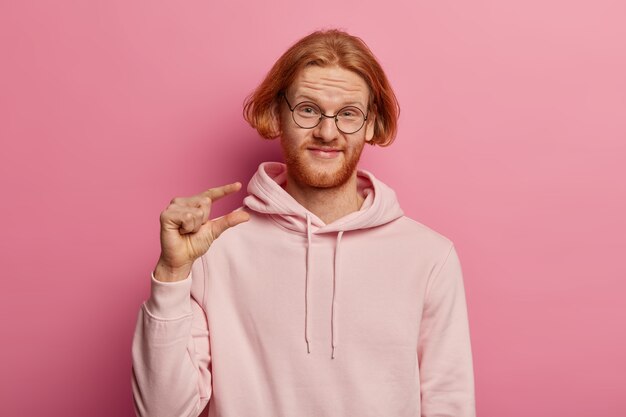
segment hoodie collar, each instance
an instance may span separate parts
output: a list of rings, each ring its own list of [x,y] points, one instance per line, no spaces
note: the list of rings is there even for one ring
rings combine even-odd
[[[330,223],[326,224],[317,216],[298,203],[283,187],[287,179],[287,170],[285,164],[277,162],[265,162],[260,164],[257,171],[249,182],[247,189],[249,194],[244,200],[244,205],[257,212],[272,215],[282,225],[291,230],[306,233],[308,216],[315,233],[323,233],[355,230],[378,226],[389,222],[403,215],[394,191],[365,170],[357,169],[357,191],[364,197],[364,201],[360,209]]]

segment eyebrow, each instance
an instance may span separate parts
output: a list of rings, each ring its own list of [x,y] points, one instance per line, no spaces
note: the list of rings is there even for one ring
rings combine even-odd
[[[296,95],[295,99],[296,103],[297,104],[304,101],[300,99],[303,99],[306,101],[310,101],[316,104],[320,107],[316,99],[306,95],[307,94],[298,94],[300,95]],[[340,109],[349,106],[355,106],[360,108],[362,105],[362,103],[358,101],[350,101],[348,102],[343,102]],[[364,107],[367,108],[367,106]]]

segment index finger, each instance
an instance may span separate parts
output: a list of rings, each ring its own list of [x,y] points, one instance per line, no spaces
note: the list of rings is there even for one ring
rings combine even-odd
[[[213,201],[217,200],[229,194],[233,193],[237,191],[241,188],[242,185],[239,181],[234,183],[228,184],[221,186],[209,189],[205,191],[200,194],[202,196],[209,197]]]

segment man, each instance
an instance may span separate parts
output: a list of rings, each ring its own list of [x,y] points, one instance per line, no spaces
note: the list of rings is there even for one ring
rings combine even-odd
[[[133,345],[133,389],[137,416],[196,416],[208,405],[208,415],[225,417],[418,416],[475,416],[473,369],[464,288],[459,260],[451,240],[403,215],[394,192],[368,172],[356,168],[365,143],[387,146],[395,137],[398,107],[387,77],[362,40],[337,30],[314,32],[296,43],[280,58],[245,104],[245,117],[265,139],[279,137],[286,163],[263,162],[249,183],[242,209],[209,221],[213,201],[240,189],[240,182],[218,187],[188,198],[175,198],[161,215],[161,255],[151,278],[151,294],[140,310]]]

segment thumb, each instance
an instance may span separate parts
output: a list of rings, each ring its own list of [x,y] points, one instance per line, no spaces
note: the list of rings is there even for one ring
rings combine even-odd
[[[229,228],[237,225],[244,222],[248,221],[250,217],[249,213],[242,210],[239,210],[228,213],[227,215],[217,218],[212,221],[212,226],[211,230],[214,240],[218,238],[223,232]]]

